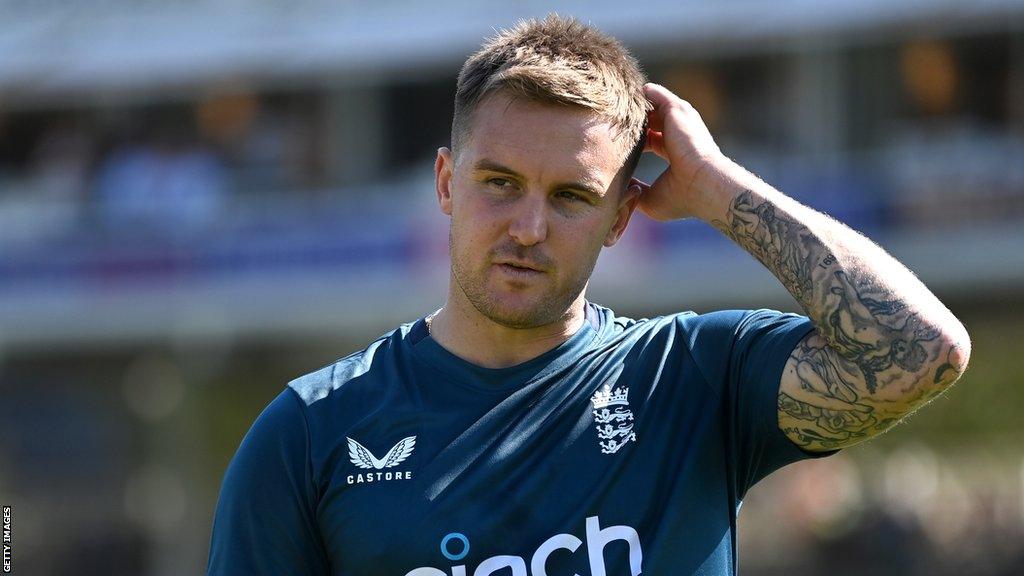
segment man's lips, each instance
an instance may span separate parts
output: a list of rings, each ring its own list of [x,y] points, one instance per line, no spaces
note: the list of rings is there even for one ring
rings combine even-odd
[[[508,262],[494,264],[504,278],[515,283],[524,282],[528,282],[532,283],[532,281],[541,278],[546,272],[530,267],[526,267],[519,264]]]
[[[541,266],[527,262],[510,260],[501,261],[496,263],[499,265],[504,266],[523,271],[544,272]]]

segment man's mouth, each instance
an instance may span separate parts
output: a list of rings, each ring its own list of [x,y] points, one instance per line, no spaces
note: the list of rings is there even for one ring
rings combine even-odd
[[[524,263],[502,262],[495,266],[508,276],[520,279],[526,279],[536,277],[544,273],[544,272]]]
[[[529,263],[525,262],[511,261],[500,262],[499,265],[508,267],[519,270],[531,271],[538,272],[542,272],[539,266],[533,265]]]

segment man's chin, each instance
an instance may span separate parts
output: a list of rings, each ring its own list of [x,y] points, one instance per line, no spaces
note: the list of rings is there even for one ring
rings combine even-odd
[[[539,327],[554,323],[564,317],[567,308],[559,310],[557,306],[552,306],[550,301],[512,298],[513,299],[496,299],[476,308],[491,321],[508,328],[519,329],[527,329]]]

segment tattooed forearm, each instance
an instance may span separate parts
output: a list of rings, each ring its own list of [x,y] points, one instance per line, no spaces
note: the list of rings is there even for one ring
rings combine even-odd
[[[866,391],[864,373],[858,364],[839,355],[817,334],[813,334],[798,345],[787,364],[784,382],[788,379],[790,385],[782,387],[778,399],[780,423],[786,433],[801,446],[830,449],[854,444],[878,434],[895,424],[903,413],[904,399],[885,401]]]
[[[735,197],[723,218],[711,223],[758,259],[783,283],[818,329],[795,350],[788,363],[778,401],[781,427],[798,444],[823,449],[849,445],[880,433],[953,382],[965,368],[966,354],[943,328],[953,316],[934,313],[945,309],[910,273],[870,241],[831,219],[786,199],[781,206],[747,189]]]

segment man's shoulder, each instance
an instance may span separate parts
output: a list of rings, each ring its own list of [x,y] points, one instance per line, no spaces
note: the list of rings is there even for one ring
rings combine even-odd
[[[359,378],[369,374],[378,367],[402,340],[408,336],[415,322],[409,322],[381,335],[364,348],[354,352],[318,369],[303,375],[289,382],[287,386],[295,391],[307,406],[325,398],[334,391]]]
[[[695,328],[705,326],[730,326],[734,327],[750,321],[757,321],[777,317],[788,317],[796,315],[766,308],[758,309],[726,309],[703,312],[683,311],[635,319],[623,316],[617,316],[609,309],[598,306],[614,324],[625,329],[650,325],[659,325],[669,323],[676,323],[685,328]]]
[[[601,324],[607,328],[610,335],[638,332],[665,330],[675,330],[694,331],[710,326],[734,325],[740,322],[745,316],[755,311],[748,310],[725,310],[700,313],[692,311],[682,311],[636,318],[628,316],[617,315],[612,309],[596,304],[592,304],[595,310],[602,318]]]
[[[672,321],[673,317],[682,315],[693,314],[692,312],[684,312],[655,316],[635,318],[631,316],[619,315],[613,309],[588,301],[587,317],[595,327],[599,326],[606,334],[611,336],[635,330],[642,330]],[[592,319],[597,319],[596,324]]]
[[[748,332],[776,324],[806,319],[799,315],[768,309],[729,309],[704,312],[684,311],[635,319],[627,316],[617,316],[611,309],[595,306],[603,318],[602,323],[606,328],[604,342],[625,338],[626,342],[636,338],[650,337],[659,334],[671,339],[679,338],[690,348],[701,347],[716,350],[727,348],[730,342]]]

